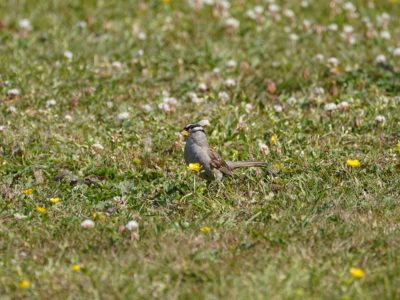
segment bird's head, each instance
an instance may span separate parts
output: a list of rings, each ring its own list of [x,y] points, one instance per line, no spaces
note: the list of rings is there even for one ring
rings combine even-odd
[[[181,133],[182,135],[186,137],[193,133],[198,132],[200,131],[204,133],[204,131],[203,127],[199,124],[190,124],[186,125]]]

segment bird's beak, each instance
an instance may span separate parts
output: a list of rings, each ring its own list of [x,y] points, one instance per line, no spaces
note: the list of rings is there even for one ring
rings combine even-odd
[[[185,130],[184,129],[181,133],[181,135],[185,136],[183,137],[188,137],[189,136],[189,132]]]

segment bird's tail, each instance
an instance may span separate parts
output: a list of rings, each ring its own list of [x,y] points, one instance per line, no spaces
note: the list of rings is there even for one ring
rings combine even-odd
[[[238,162],[226,161],[227,165],[233,170],[237,168],[246,167],[267,167],[268,165],[269,164],[265,162],[255,161],[240,161]]]

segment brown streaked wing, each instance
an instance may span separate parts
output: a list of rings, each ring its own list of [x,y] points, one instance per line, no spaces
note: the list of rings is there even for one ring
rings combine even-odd
[[[227,164],[219,155],[213,148],[209,147],[208,150],[208,155],[209,155],[211,159],[210,166],[213,168],[217,169],[226,175],[232,175],[232,171],[231,170]]]

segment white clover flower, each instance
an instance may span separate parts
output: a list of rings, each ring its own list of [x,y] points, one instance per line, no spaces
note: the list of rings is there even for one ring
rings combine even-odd
[[[112,101],[107,101],[106,105],[107,105],[108,108],[113,108],[114,104]]]
[[[162,110],[167,113],[174,112],[176,109],[177,103],[177,99],[172,97],[166,96],[164,96],[162,101],[159,105],[158,107]]]
[[[297,42],[299,40],[299,36],[297,34],[293,33],[289,35],[289,39],[294,42]]]
[[[147,33],[141,32],[139,33],[138,33],[137,37],[139,38],[137,39],[144,41],[142,40],[146,40],[147,37],[146,34]]]
[[[201,92],[205,92],[209,89],[208,88],[207,84],[203,83],[200,83],[197,88],[199,88],[197,89]]]
[[[254,12],[258,14],[262,14],[264,12],[264,8],[260,5],[258,5],[254,7]]]
[[[13,89],[11,89],[7,91],[7,95],[12,96],[16,96],[20,95],[20,90],[15,88]]]
[[[237,62],[234,60],[229,60],[226,64],[227,67],[230,68],[236,68],[237,66]]]
[[[319,62],[325,61],[323,60],[325,59],[323,54],[317,54],[315,57],[315,61],[316,60]]]
[[[247,112],[251,112],[253,109],[253,105],[251,103],[247,103],[246,105],[245,103],[245,109]]]
[[[95,150],[101,150],[99,151],[104,150],[103,144],[102,146],[100,143],[95,143],[94,145],[93,143],[91,147]]]
[[[121,112],[123,113],[119,113],[117,116],[117,119],[122,120],[128,119],[129,117],[129,112]]]
[[[198,124],[202,126],[209,126],[210,124],[209,120],[205,119],[201,120]]]
[[[82,222],[81,223],[81,228],[88,229],[94,228],[95,224],[96,223],[92,220],[89,219],[85,220]]]
[[[143,106],[142,104],[142,109],[146,112],[151,112],[153,110],[152,106],[148,104],[144,104]]]
[[[290,105],[295,105],[297,103],[297,99],[296,98],[292,96],[292,98],[291,96],[288,100],[287,98],[287,103]]]
[[[332,57],[327,60],[329,61],[327,61],[329,66],[332,67],[337,67],[339,64],[339,60],[337,58],[333,57]]]
[[[284,9],[283,15],[288,18],[291,19],[293,19],[295,16],[294,12],[292,10],[288,9],[286,9],[285,11]]]
[[[68,114],[64,116],[64,119],[67,121],[72,121],[73,119],[73,117],[69,114]]]
[[[172,112],[173,110],[173,108],[167,103],[161,103],[158,105],[159,109],[160,109],[167,113]]]
[[[15,219],[20,220],[25,219],[29,216],[23,215],[25,214],[15,213],[14,216]]]
[[[376,115],[375,121],[379,123],[384,123],[386,119],[385,118],[383,115],[378,115],[377,117]]]
[[[54,99],[50,99],[46,101],[46,105],[47,107],[54,106],[57,104],[56,100]]]
[[[355,5],[351,2],[347,2],[343,4],[343,9],[347,11],[354,12],[356,9]]]
[[[273,107],[276,112],[281,113],[283,111],[283,107],[280,105],[274,105]]]
[[[221,72],[220,68],[216,68],[218,67],[214,68],[212,72],[215,74],[219,74]]]
[[[309,29],[311,25],[311,21],[307,19],[304,19],[302,23],[305,28]]]
[[[393,55],[397,57],[399,57],[400,55],[400,46],[399,48],[395,48],[393,51]]]
[[[394,99],[399,105],[400,103],[400,96],[396,96]]]
[[[113,61],[111,65],[114,69],[118,70],[121,70],[123,65],[122,64],[122,63],[118,61],[114,61],[114,63]]]
[[[77,23],[77,27],[81,29],[83,29],[87,27],[87,23],[84,21],[80,21]]]
[[[0,132],[4,132],[6,128],[6,126],[2,125],[0,125]]]
[[[337,106],[337,108],[341,110],[345,110],[349,107],[349,103],[347,101],[344,101],[340,102]]]
[[[9,113],[16,113],[17,111],[16,107],[12,105],[10,105],[7,110]]]
[[[125,225],[126,229],[128,229],[130,231],[138,231],[139,227],[139,223],[136,221],[132,221],[134,220],[130,221]]]
[[[237,30],[240,25],[240,21],[234,18],[230,17],[225,20],[224,25],[228,28],[232,30]]]
[[[223,91],[222,91],[218,93],[218,97],[221,101],[225,101],[224,102],[229,100],[229,96],[227,92]]]
[[[26,19],[22,19],[18,21],[18,25],[21,29],[25,30],[30,31],[32,28],[30,20],[25,18]]]
[[[337,109],[337,105],[334,103],[328,103],[324,105],[324,110],[327,111],[333,111]]]
[[[386,63],[387,60],[386,59],[385,55],[381,55],[383,54],[379,55],[375,58],[375,62],[378,63]]]
[[[269,148],[266,144],[262,143],[260,143],[259,146],[260,152],[265,156],[269,154],[270,153],[270,149]]]
[[[353,27],[349,25],[345,25],[343,28],[343,32],[348,35],[348,34],[352,34],[354,32],[354,28]]]
[[[67,50],[66,50],[63,55],[64,55],[64,57],[70,60],[73,58],[73,53],[71,51]]]
[[[321,87],[315,87],[313,91],[315,93],[313,94],[319,95],[323,95],[325,92],[325,90]]]
[[[268,8],[269,12],[274,13],[275,13],[279,12],[280,8],[280,6],[274,3],[271,3]]]
[[[224,85],[227,87],[232,87],[236,86],[236,81],[234,79],[230,78],[229,78],[224,81]]]
[[[302,0],[300,4],[302,8],[306,8],[310,5],[309,4],[307,0],[303,0],[303,2]]]
[[[381,38],[389,40],[390,38],[391,40],[391,35],[389,31],[382,31],[380,34]]]
[[[328,30],[335,32],[338,31],[338,25],[335,23],[331,23],[333,24],[328,25]]]
[[[203,99],[198,97],[198,95],[194,92],[189,92],[188,95],[188,97],[191,101],[192,102],[196,104],[199,104],[203,102]]]

